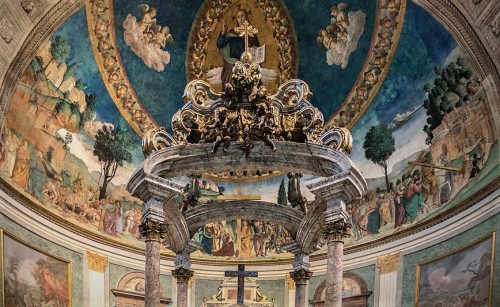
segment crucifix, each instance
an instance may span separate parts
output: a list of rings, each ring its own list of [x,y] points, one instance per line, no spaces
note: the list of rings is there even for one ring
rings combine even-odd
[[[244,301],[244,278],[247,277],[258,277],[258,272],[254,271],[245,271],[245,265],[243,264],[238,264],[238,271],[226,271],[225,274],[226,277],[237,277],[238,279],[237,296],[237,304],[239,304],[243,305]]]
[[[258,31],[258,30],[249,24],[248,21],[244,21],[243,25],[239,26],[234,29],[239,35],[240,36],[244,36],[245,42],[245,51],[248,50],[248,37],[252,37],[259,32]]]

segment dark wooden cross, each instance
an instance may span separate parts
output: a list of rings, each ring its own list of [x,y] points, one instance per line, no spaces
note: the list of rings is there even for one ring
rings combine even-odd
[[[228,277],[236,277],[238,278],[237,299],[237,304],[239,304],[243,305],[244,301],[244,278],[247,277],[258,277],[258,272],[254,271],[245,271],[245,265],[243,264],[238,264],[238,271],[225,271],[225,276]]]

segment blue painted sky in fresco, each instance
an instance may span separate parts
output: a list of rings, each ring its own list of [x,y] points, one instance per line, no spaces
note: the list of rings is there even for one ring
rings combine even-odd
[[[436,20],[424,10],[412,2],[408,2],[407,13],[399,44],[387,76],[379,92],[368,109],[351,131],[354,142],[351,157],[355,162],[363,164],[366,160],[364,156],[363,144],[366,133],[371,126],[382,123],[388,125],[396,115],[412,110],[423,103],[425,96],[422,85],[434,79],[433,66],[443,64],[450,54],[458,46],[449,32]],[[420,132],[425,122],[415,132]],[[403,145],[396,140],[396,147]]]
[[[85,10],[84,6],[78,12],[68,19],[64,25],[53,35],[56,36],[62,36],[70,46],[71,50],[67,63],[80,62],[75,74],[75,79],[81,79],[87,86],[86,94],[95,94],[99,100],[97,107],[97,120],[114,123],[116,122],[119,116],[119,112],[114,103],[109,95],[100,75],[94,56],[90,42]],[[75,29],[79,30],[75,34]]]
[[[311,102],[322,111],[326,120],[332,116],[348,94],[362,67],[371,42],[375,17],[376,1],[348,1],[353,5],[346,12],[361,10],[366,14],[366,22],[364,31],[358,43],[357,49],[350,55],[348,66],[344,69],[336,65],[328,65],[326,61],[326,49],[318,47],[316,40],[320,28],[325,28],[331,21],[330,8],[339,1],[328,1],[307,0],[303,1],[285,1],[294,23],[298,38],[299,52],[299,78],[305,80],[310,87],[313,94]]]
[[[454,39],[442,26],[425,11],[412,2],[408,2],[407,15],[399,45],[387,77],[373,103],[352,131],[354,138],[354,150],[352,157],[356,161],[365,159],[362,146],[367,129],[371,126],[380,123],[389,124],[396,114],[405,112],[421,104],[424,98],[423,84],[433,78],[432,66],[442,63],[456,46]],[[176,2],[180,3],[176,11],[159,11],[158,16],[159,24],[181,25],[175,34],[175,46],[166,47],[172,54],[172,59],[166,70],[160,73],[146,67],[124,43],[122,34],[117,35],[122,58],[126,65],[128,75],[136,88],[140,97],[157,116],[159,124],[168,126],[172,115],[183,103],[181,98],[185,83],[185,51],[191,23],[194,18],[201,1],[191,2],[188,10],[181,0]],[[87,92],[98,96],[100,102],[97,107],[98,120],[119,124],[120,116],[105,87],[97,68],[89,39],[85,11],[83,7],[54,34],[63,36],[71,47],[71,54],[67,63],[77,62],[84,63],[77,68],[76,77],[84,81],[88,88]],[[351,86],[352,82],[343,83],[337,80],[347,80],[338,76],[349,72],[336,66],[328,66],[325,61],[324,50],[319,49],[315,42],[311,45],[308,39],[303,39],[299,35],[299,76],[310,83],[314,94],[313,101],[325,114],[325,118],[335,111],[333,107],[339,103],[336,99],[341,91],[331,89],[342,84]],[[314,1],[293,2],[289,0],[288,5],[298,33],[310,38],[315,37],[317,27],[323,27],[328,23],[330,4]],[[122,24],[126,12],[130,12],[135,16],[142,16],[137,5],[124,1],[119,2],[117,9],[122,11],[116,21],[117,26]],[[364,58],[356,53],[367,53],[361,41],[357,51],[351,55],[349,67],[363,64]],[[323,13],[304,15],[297,14],[301,10],[317,11]],[[314,91],[315,83],[326,88]],[[158,1],[149,4],[159,5],[163,4]],[[351,73],[353,79],[357,74]],[[367,26],[373,23],[368,21]]]
[[[141,140],[124,120],[116,106],[112,100],[105,86],[97,66],[90,42],[86,16],[85,7],[80,10],[69,18],[66,22],[53,36],[58,35],[64,38],[70,47],[70,54],[66,63],[80,62],[74,78],[82,80],[87,87],[86,94],[93,94],[97,96],[99,101],[96,107],[96,120],[111,123],[127,131],[130,137],[135,143],[140,144]],[[139,145],[133,152],[133,163],[138,163],[143,159],[143,155]],[[76,34],[75,29],[79,29]]]
[[[146,107],[148,111],[155,119],[159,125],[164,126],[170,129],[172,115],[184,104],[182,97],[186,85],[185,64],[185,55],[190,29],[198,9],[203,1],[195,0],[146,1],[142,2],[158,9],[156,18],[159,25],[170,27],[174,40],[174,46],[168,45],[164,49],[170,53],[170,62],[162,72],[147,67],[143,62],[126,44],[123,37],[123,22],[129,13],[140,21],[142,13],[138,6],[139,2],[124,0],[114,1],[116,37],[122,59],[128,76],[140,100]]]
[[[173,47],[169,45],[165,49],[171,54],[170,61],[163,72],[158,72],[146,66],[125,43],[123,36],[123,22],[129,13],[140,20],[143,15],[136,2],[130,1],[118,0],[114,2],[116,35],[120,53],[128,76],[139,98],[160,125],[169,128],[172,115],[183,105],[182,96],[186,83],[185,64],[187,42],[193,21],[198,10],[203,1],[199,0],[186,2],[178,0],[168,1],[144,1],[149,5],[159,9],[156,17],[158,24],[170,26],[175,43]],[[322,1],[286,1],[287,8],[295,24],[299,47],[299,77],[307,81],[314,95],[312,101],[324,114],[327,119],[332,115],[348,93],[362,66],[371,41],[376,1],[352,1],[352,8],[347,11],[362,10],[367,14],[365,30],[358,44],[358,48],[350,56],[348,68],[344,69],[334,65],[330,66],[326,63],[326,49],[319,47],[316,42],[319,29],[324,28],[330,23],[330,8],[336,2]],[[215,33],[212,39],[216,39]]]

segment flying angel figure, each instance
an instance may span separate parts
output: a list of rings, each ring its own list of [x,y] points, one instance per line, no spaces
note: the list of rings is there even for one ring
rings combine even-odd
[[[156,22],[155,15],[156,17],[157,9],[153,7],[150,8],[149,5],[145,4],[140,4],[138,6],[143,14],[143,18],[138,22],[138,24],[140,28],[143,32],[144,33],[148,32],[152,30],[151,28]]]
[[[174,45],[174,40],[172,34],[170,33],[170,29],[168,26],[164,26],[156,25],[155,23],[155,33],[152,41],[153,45],[157,48],[163,48],[165,47],[167,43]]]
[[[333,25],[337,25],[345,29],[349,26],[349,21],[346,12],[346,10],[350,8],[352,4],[345,2],[341,2],[337,4],[332,6],[330,10],[332,16],[331,20],[331,24]]]

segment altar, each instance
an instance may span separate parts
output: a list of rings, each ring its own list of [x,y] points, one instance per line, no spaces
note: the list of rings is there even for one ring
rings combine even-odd
[[[273,307],[277,306],[273,298],[268,298],[265,294],[260,291],[256,278],[248,277],[244,278],[245,283],[244,296],[244,304],[237,305],[238,277],[225,277],[218,288],[216,293],[213,294],[211,298],[205,298],[201,307],[214,307],[237,306],[262,307],[262,306]]]

